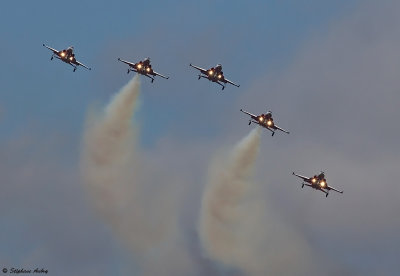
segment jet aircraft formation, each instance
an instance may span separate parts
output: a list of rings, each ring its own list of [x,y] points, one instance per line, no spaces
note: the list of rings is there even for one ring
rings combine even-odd
[[[198,79],[204,78],[221,86],[223,91],[225,88],[227,83],[237,87],[241,86],[225,78],[225,76],[222,70],[222,65],[218,64],[214,67],[208,69],[204,69],[190,63],[189,65],[199,71]],[[128,75],[132,71],[151,79],[151,83],[153,83],[156,76],[166,79],[169,79],[169,77],[156,72],[153,69],[149,58],[148,57],[143,60],[136,62],[131,62],[118,58],[119,61],[128,65],[129,67],[127,71]],[[293,172],[292,174],[303,180],[301,187],[308,186],[324,193],[327,198],[330,190],[340,193],[344,192],[328,185],[325,176],[324,171],[311,177],[302,176]],[[274,137],[276,129],[289,135],[289,131],[279,127],[274,121],[271,111],[257,115],[248,112],[241,109],[240,111],[251,117],[248,124],[254,123],[270,131]],[[74,68],[73,71],[74,73],[79,65],[91,71],[91,68],[76,60],[73,45],[63,50],[57,50],[44,44],[43,46],[52,51],[51,61],[54,57],[70,65]]]

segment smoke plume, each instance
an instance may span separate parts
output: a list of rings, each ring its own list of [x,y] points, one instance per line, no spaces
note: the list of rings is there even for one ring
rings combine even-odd
[[[209,177],[202,203],[200,222],[200,237],[207,254],[212,258],[218,260],[227,265],[236,265],[241,258],[241,251],[240,247],[241,239],[239,229],[241,226],[244,214],[243,206],[245,199],[248,194],[254,165],[259,150],[260,138],[260,130],[255,128],[252,132],[236,145],[231,154],[225,159],[217,156],[210,168]]]
[[[132,124],[132,118],[138,98],[140,85],[139,78],[136,76],[116,94],[102,114],[91,112],[88,117],[88,121],[85,130],[82,155],[82,168],[83,178],[98,212],[102,215],[125,244],[135,252],[141,255],[162,239],[165,229],[164,221],[161,216],[167,215],[165,209],[158,215],[152,216],[153,209],[148,206],[152,198],[144,184],[142,169],[142,165],[139,161],[139,153],[135,148],[135,141],[136,131]],[[158,198],[155,194],[153,198]]]
[[[239,269],[247,275],[307,275],[310,269],[315,271],[310,264],[310,249],[304,240],[273,214],[271,208],[267,208],[264,198],[258,197],[260,189],[253,180],[253,171],[260,144],[260,129],[254,129],[241,141],[237,144],[228,156],[218,155],[210,166],[208,179],[202,201],[202,206],[199,227],[200,238],[205,252],[208,257],[229,267]]]

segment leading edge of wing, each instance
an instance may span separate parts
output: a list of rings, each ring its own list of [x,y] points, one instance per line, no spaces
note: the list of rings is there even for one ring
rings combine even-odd
[[[193,65],[190,63],[189,65],[194,68],[200,71],[204,74],[207,74],[207,70],[202,68],[195,65]]]
[[[91,68],[85,65],[77,60],[75,61],[77,65],[81,66],[89,70],[91,70]]]
[[[166,76],[161,74],[154,71],[153,72],[154,74],[161,77],[165,79],[169,79],[169,76]]]
[[[328,190],[332,190],[337,192],[343,194],[343,191],[337,190],[336,188],[329,186],[328,185]]]
[[[59,51],[51,47],[46,45],[43,43],[43,46],[50,50],[54,53],[59,53]]]
[[[240,111],[248,115],[253,119],[256,119],[257,117],[257,116],[253,114],[242,109],[240,109]]]
[[[240,87],[240,85],[236,84],[231,81],[227,79],[225,79],[225,83],[226,82],[237,87]]]
[[[276,125],[275,124],[276,129],[277,129],[285,133],[290,134],[290,132],[283,129]]]
[[[135,63],[130,62],[122,59],[120,58],[118,58],[118,62],[119,61],[133,67],[135,66]]]
[[[294,175],[304,180],[305,182],[305,180],[309,180],[310,178],[297,174],[294,172],[292,172],[292,175]]]

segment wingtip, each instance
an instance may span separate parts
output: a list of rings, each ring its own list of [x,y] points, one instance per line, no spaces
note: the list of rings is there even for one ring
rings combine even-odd
[[[42,45],[45,46],[44,42]]]
[[[119,59],[118,57],[118,61],[121,61],[120,57]]]

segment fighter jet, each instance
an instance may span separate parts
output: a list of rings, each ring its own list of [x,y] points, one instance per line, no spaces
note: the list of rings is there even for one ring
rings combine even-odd
[[[156,72],[152,69],[152,65],[150,63],[150,58],[146,58],[142,61],[140,61],[136,63],[132,63],[118,58],[118,60],[130,66],[127,71],[128,75],[130,71],[133,71],[137,73],[145,76],[151,79],[152,84],[154,80],[153,76],[159,76],[165,79],[169,79],[169,77],[160,74]]]
[[[207,70],[194,65],[190,64],[190,66],[200,71],[200,74],[198,75],[198,79],[205,78],[222,86],[222,90],[224,90],[225,86],[224,84],[228,83],[233,85],[237,87],[241,87],[238,85],[225,78],[224,74],[222,70],[222,66],[221,64],[217,64],[216,66],[211,68]]]
[[[274,123],[274,118],[273,120],[271,111],[269,111],[265,114],[255,115],[241,109],[239,110],[250,116],[249,125],[253,122],[271,131],[272,132],[272,136],[274,136],[276,130],[279,130],[288,134],[289,134],[289,132],[281,128]]]
[[[325,193],[326,197],[328,196],[330,189],[339,193],[343,193],[343,191],[341,191],[329,186],[327,183],[324,172],[320,172],[320,174],[309,178],[301,175],[299,175],[294,172],[292,174],[302,179],[303,180],[302,187],[303,189],[304,185],[305,185],[317,190],[319,190],[324,193]]]
[[[42,45],[47,48],[53,52],[52,56],[51,57],[51,61],[55,57],[66,63],[67,63],[74,67],[73,72],[75,72],[77,68],[77,66],[81,66],[89,70],[91,70],[92,69],[88,67],[80,62],[76,60],[74,52],[74,48],[75,47],[71,46],[66,49],[59,51],[44,44]]]

